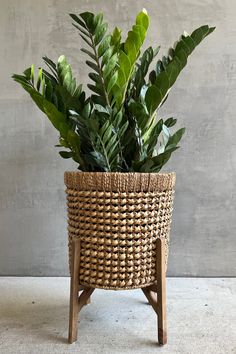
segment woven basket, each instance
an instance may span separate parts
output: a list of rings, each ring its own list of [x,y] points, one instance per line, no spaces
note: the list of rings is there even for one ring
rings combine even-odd
[[[80,284],[96,288],[111,289],[117,290],[122,289],[129,289],[145,287],[154,283],[156,276],[156,238],[163,238],[166,243],[166,264],[167,264],[169,240],[175,181],[175,173],[158,174],[154,173],[125,173],[75,172],[65,172],[65,180],[67,197],[68,213],[69,261],[71,257],[71,241],[73,237],[81,238],[80,277]]]

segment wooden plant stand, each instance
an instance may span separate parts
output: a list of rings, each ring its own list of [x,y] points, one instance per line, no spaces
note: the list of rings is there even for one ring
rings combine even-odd
[[[165,244],[164,240],[158,238],[156,241],[156,282],[150,286],[141,288],[148,301],[153,308],[157,315],[158,331],[157,330],[159,344],[163,345],[167,343],[166,311],[166,277],[165,254]],[[80,238],[73,238],[72,243],[71,266],[70,304],[69,325],[69,331],[68,342],[73,344],[77,339],[77,329],[78,315],[83,306],[90,302],[90,297],[95,289],[96,288],[81,285],[79,280],[80,266]],[[81,294],[78,293],[82,290]]]

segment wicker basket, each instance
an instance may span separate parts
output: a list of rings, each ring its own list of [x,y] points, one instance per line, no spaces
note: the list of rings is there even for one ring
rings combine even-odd
[[[140,288],[153,284],[156,278],[156,258],[155,251],[157,238],[163,238],[166,243],[166,264],[167,264],[169,240],[175,181],[175,173],[158,174],[152,173],[114,173],[86,172],[65,172],[65,179],[68,207],[69,257],[71,249],[71,241],[73,237],[79,237],[81,241],[80,272],[80,284],[96,288],[110,289],[114,290]]]

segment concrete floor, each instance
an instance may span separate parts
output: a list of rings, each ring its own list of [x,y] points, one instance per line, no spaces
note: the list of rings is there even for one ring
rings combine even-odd
[[[162,348],[157,345],[156,330],[156,319],[153,310],[146,302],[141,290],[119,292],[96,290],[92,298],[92,304],[84,308],[80,314],[79,333],[79,339],[77,344],[67,345],[69,278],[35,278],[1,277],[0,282],[0,354],[21,354],[74,353],[99,353],[103,354],[124,353],[145,353],[196,354],[221,354],[236,353],[236,279],[209,279],[169,278],[167,283],[168,297],[168,344]]]

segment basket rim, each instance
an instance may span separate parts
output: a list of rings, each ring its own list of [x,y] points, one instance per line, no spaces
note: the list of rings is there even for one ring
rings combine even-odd
[[[87,191],[95,190],[100,191],[135,192],[143,192],[160,191],[173,190],[175,186],[176,176],[175,172],[163,173],[127,172],[91,172],[69,171],[65,171],[64,176],[64,181],[67,188],[71,189]]]
[[[117,172],[111,171],[113,172],[96,171],[92,172],[88,171],[70,170],[66,171],[65,170],[64,174],[73,174],[96,175],[105,175],[103,174],[112,175],[146,175],[165,176],[169,176],[171,175],[176,176],[176,172],[175,171],[167,172],[128,172]]]

